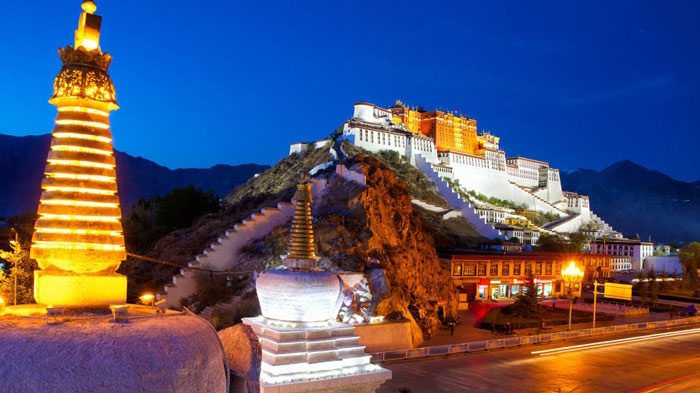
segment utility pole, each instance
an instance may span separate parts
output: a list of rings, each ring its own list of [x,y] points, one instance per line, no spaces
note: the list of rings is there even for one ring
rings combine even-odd
[[[596,315],[597,297],[597,289],[599,285],[603,285],[605,284],[600,284],[596,281],[594,281],[594,296],[593,315],[593,326],[591,327],[595,328],[596,326]]]

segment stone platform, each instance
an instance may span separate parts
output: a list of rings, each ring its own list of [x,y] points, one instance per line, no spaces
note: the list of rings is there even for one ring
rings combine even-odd
[[[391,378],[391,372],[370,362],[370,356],[364,352],[365,347],[359,344],[359,336],[353,334],[354,326],[333,322],[321,322],[301,323],[280,321],[267,319],[262,317],[244,318],[243,323],[251,327],[259,339],[262,350],[262,360],[260,376],[260,392],[265,393],[324,392],[373,392],[385,381]]]
[[[191,314],[179,313],[156,314],[154,308],[129,305],[128,322],[114,323],[109,310],[87,312],[78,310],[64,313],[59,324],[48,324],[42,305],[6,307],[0,316],[0,346],[3,360],[0,364],[2,392],[225,392],[227,388],[227,368],[219,339],[213,328],[204,320]]]

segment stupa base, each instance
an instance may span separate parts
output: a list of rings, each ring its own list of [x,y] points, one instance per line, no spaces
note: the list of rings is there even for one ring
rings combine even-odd
[[[353,334],[354,327],[333,321],[302,323],[279,321],[268,319],[261,316],[253,318],[243,318],[243,323],[251,327],[261,344],[262,356],[260,379],[260,393],[300,393],[304,392],[323,393],[347,392],[352,393],[374,393],[382,383],[391,378],[391,371],[370,362],[371,356],[364,352],[364,346],[359,344],[359,337]]]
[[[114,273],[106,275],[89,275],[71,274],[67,272],[46,271],[34,270],[34,296],[37,303],[56,306],[76,306],[80,307],[103,306],[126,303],[127,277]]]

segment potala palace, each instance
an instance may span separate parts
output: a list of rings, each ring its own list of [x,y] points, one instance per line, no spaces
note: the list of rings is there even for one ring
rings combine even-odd
[[[428,111],[407,107],[398,100],[394,106],[383,108],[364,102],[355,103],[353,117],[344,123],[343,136],[356,146],[372,152],[393,151],[403,156],[437,183],[440,190],[455,210],[459,210],[484,235],[491,238],[506,238],[517,237],[526,244],[535,244],[540,234],[553,232],[564,234],[582,231],[596,237],[622,237],[614,229],[594,213],[586,196],[562,190],[559,171],[543,161],[520,157],[507,157],[505,152],[499,148],[499,137],[486,132],[477,132],[476,120],[441,110]],[[538,216],[549,218],[538,226],[532,221]]]

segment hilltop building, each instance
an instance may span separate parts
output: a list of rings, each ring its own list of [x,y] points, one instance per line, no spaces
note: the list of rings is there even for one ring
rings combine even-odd
[[[507,237],[495,224],[504,224],[530,230],[534,230],[528,220],[539,214],[547,214],[551,217],[560,217],[543,226],[540,231],[566,234],[584,230],[597,237],[618,235],[613,229],[592,211],[587,196],[563,191],[558,169],[551,168],[547,162],[523,157],[507,157],[499,145],[500,138],[488,132],[477,132],[477,121],[454,112],[437,110],[428,111],[408,107],[399,101],[392,107],[384,108],[365,102],[359,102],[354,105],[353,117],[344,123],[343,136],[356,146],[372,152],[393,151],[403,156],[429,176],[434,175],[436,181],[449,182],[449,188],[458,187],[463,191],[511,202],[516,207],[506,213],[484,201],[475,200],[465,201],[474,212],[462,214],[488,237]],[[525,226],[508,223],[507,218],[515,220],[520,224],[528,222]],[[456,210],[464,206],[453,206]]]

